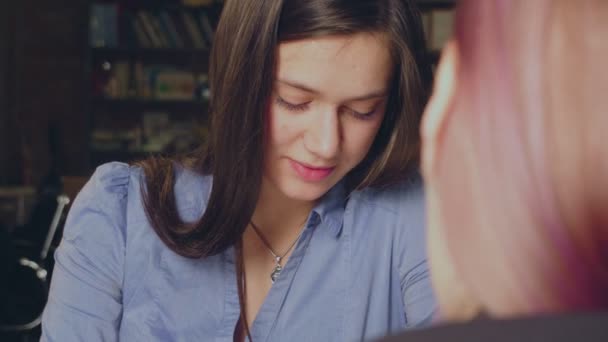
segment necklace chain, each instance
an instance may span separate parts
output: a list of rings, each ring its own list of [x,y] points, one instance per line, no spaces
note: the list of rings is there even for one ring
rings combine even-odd
[[[282,255],[278,255],[273,249],[268,241],[263,235],[258,228],[251,220],[250,223],[254,231],[263,243],[265,247],[275,259],[275,266],[271,274],[271,279],[273,284],[280,274],[282,270],[281,262],[284,257],[291,251],[299,240],[304,231],[305,223],[302,227],[300,232],[296,238],[289,247]]]
[[[280,260],[286,256],[292,249],[295,245],[301,236],[304,230],[302,226],[302,228],[300,232],[296,238],[291,244],[287,250],[281,255],[275,252],[268,241],[260,231],[258,226],[256,225],[251,221],[251,225],[253,229],[263,243],[266,248],[272,255],[275,259],[276,260],[280,262]]]

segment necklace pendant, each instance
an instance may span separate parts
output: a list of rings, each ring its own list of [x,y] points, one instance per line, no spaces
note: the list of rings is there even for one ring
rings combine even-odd
[[[277,264],[274,269],[270,276],[271,278],[272,283],[274,284],[276,280],[279,276],[282,270],[282,268],[280,264]]]

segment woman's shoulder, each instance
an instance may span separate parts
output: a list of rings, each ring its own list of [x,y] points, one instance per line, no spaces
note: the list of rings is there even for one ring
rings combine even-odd
[[[426,224],[424,188],[422,178],[418,174],[414,174],[404,180],[391,186],[380,188],[367,188],[353,192],[349,199],[345,213],[345,225],[349,227],[352,235],[362,241],[376,240],[380,243],[394,243],[403,248],[397,248],[396,251],[401,251],[407,246],[424,246]],[[424,251],[419,249],[418,254],[424,255]],[[409,247],[408,251],[415,251]]]
[[[126,206],[136,206],[143,207],[143,195],[145,194],[146,180],[144,172],[141,167],[120,162],[110,162],[99,166],[78,195],[77,201],[92,204],[101,209],[122,212],[126,211]],[[212,183],[212,177],[202,175],[175,162],[173,189],[178,210],[188,216],[187,212],[195,210],[199,211],[206,201],[210,192]]]
[[[69,217],[70,221],[74,221],[80,214],[84,215],[90,213],[99,213],[106,217],[111,218],[112,222],[124,221],[124,211],[128,197],[129,187],[132,178],[130,165],[122,163],[114,162],[99,166],[92,175],[76,197],[69,211]],[[75,226],[67,224],[65,234],[70,234],[70,227]]]
[[[82,201],[89,198],[98,198],[98,196],[107,197],[115,197],[122,198],[127,196],[131,175],[131,168],[128,164],[117,162],[112,162],[98,166],[95,171],[80,192],[77,198]]]
[[[78,322],[83,319],[81,325],[86,330],[98,319],[100,325],[107,329],[107,336],[114,336],[124,303],[129,303],[146,283],[141,281],[154,272],[161,277],[170,271],[165,266],[170,262],[171,267],[192,271],[191,260],[179,257],[163,244],[148,222],[142,202],[142,189],[145,185],[144,172],[140,167],[114,162],[99,166],[75,199],[69,211],[61,242],[55,254],[55,265],[49,303],[45,312],[45,327],[61,326],[61,317],[68,317],[68,321]],[[201,205],[196,199],[204,197],[201,193],[211,180],[176,166],[174,187],[176,196],[186,217],[194,206]],[[62,333],[47,327],[46,334]],[[182,272],[188,276],[192,272]]]
[[[112,228],[113,233],[121,238],[123,246],[126,242],[128,233],[135,233],[132,227],[145,227],[149,226],[144,204],[142,187],[146,187],[144,172],[141,167],[119,162],[111,162],[98,167],[76,197],[69,211],[63,235],[65,239],[72,240],[97,235],[101,239],[104,234],[108,234],[108,229],[93,229],[89,227],[98,225]],[[198,219],[204,210],[210,189],[212,180],[210,176],[203,176],[180,166],[176,164],[175,171],[174,192],[177,210],[184,221],[193,221]],[[152,228],[145,229],[147,234],[152,232]]]
[[[113,241],[112,246],[124,246],[126,235],[127,209],[129,201],[130,187],[134,183],[133,178],[138,176],[135,168],[124,163],[113,162],[98,166],[87,182],[77,195],[69,210],[63,234],[63,241],[78,244],[83,250],[96,251],[96,245],[109,239]]]
[[[122,278],[122,266],[125,261],[119,256],[130,255],[147,255],[151,253],[161,253],[169,249],[161,241],[150,224],[144,206],[142,187],[146,187],[144,171],[139,166],[116,162],[111,162],[98,167],[75,199],[69,211],[58,256],[70,255],[70,260],[95,260],[111,266],[116,279]],[[205,177],[177,165],[175,169],[174,190],[178,212],[185,221],[197,220],[202,214],[202,209],[206,204],[207,194],[211,186],[211,177]],[[141,265],[146,263],[134,257],[130,262],[130,273],[125,275],[128,279],[147,270]]]

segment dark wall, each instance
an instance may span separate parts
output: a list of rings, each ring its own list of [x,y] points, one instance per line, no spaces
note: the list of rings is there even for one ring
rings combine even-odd
[[[77,0],[23,0],[6,2],[15,4],[0,5],[2,16],[10,19],[2,18],[3,25],[10,27],[2,29],[3,44],[12,40],[13,44],[8,46],[8,54],[4,53],[0,62],[9,72],[3,71],[3,79],[9,79],[0,89],[2,109],[7,108],[3,124],[2,141],[5,146],[0,158],[12,158],[9,164],[0,159],[2,177],[9,182],[37,184],[49,170],[51,159],[49,152],[49,126],[55,126],[59,134],[57,163],[60,173],[66,175],[76,175],[86,173],[86,118],[84,108],[84,76],[87,12],[87,1]],[[4,6],[14,6],[6,12]]]
[[[6,184],[12,181],[16,178],[15,169],[10,162],[10,156],[12,149],[8,149],[11,142],[11,137],[9,136],[11,123],[10,124],[11,100],[11,89],[8,85],[12,83],[11,78],[12,53],[14,42],[14,23],[12,19],[14,12],[14,2],[8,2],[0,6],[0,184]]]

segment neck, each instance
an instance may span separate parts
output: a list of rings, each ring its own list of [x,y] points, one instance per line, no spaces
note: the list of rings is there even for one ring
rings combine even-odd
[[[273,185],[264,179],[257,205],[253,215],[252,220],[264,235],[273,240],[282,240],[298,233],[315,204],[315,201],[299,201],[287,198]]]

